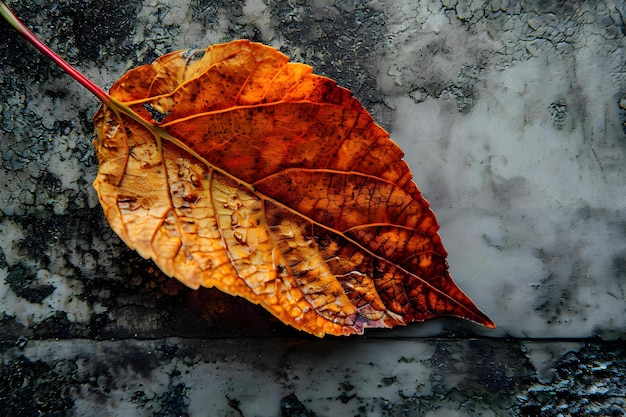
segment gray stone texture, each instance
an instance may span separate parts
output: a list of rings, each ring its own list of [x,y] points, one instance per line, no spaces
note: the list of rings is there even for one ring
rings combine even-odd
[[[548,2],[434,0],[430,1],[250,0],[233,1],[167,0],[120,1],[38,0],[8,3],[40,38],[104,89],[131,68],[148,62],[165,53],[243,38],[272,45],[295,61],[306,63],[350,90],[403,149],[416,181],[437,214],[454,279],[500,327],[491,331],[457,319],[441,319],[389,331],[368,331],[364,337],[314,339],[286,327],[259,307],[215,290],[189,290],[128,249],[108,227],[91,184],[97,172],[92,117],[100,103],[4,24],[0,24],[0,411],[11,416],[597,416],[626,416],[626,156],[625,5],[623,1]]]

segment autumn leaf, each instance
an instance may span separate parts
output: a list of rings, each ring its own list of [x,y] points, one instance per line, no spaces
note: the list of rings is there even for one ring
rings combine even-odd
[[[328,78],[313,74],[311,67],[293,62],[271,47],[242,40],[198,50],[178,51],[161,57],[153,63],[131,70],[114,84],[94,118],[98,138],[95,143],[100,168],[94,184],[109,224],[127,245],[191,288],[213,287],[261,305],[286,324],[318,336],[362,333],[366,327],[391,327],[440,316],[458,316],[492,328],[495,324],[459,289],[450,277],[434,214],[416,186],[400,149],[351,94]]]

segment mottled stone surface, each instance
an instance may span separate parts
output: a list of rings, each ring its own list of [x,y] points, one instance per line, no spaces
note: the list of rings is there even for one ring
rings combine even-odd
[[[625,5],[623,1],[576,2],[435,0],[426,2],[378,1],[108,1],[39,0],[9,3],[28,25],[56,51],[102,87],[108,87],[127,70],[169,52],[242,38],[267,43],[349,88],[405,151],[416,181],[437,214],[454,279],[499,326],[493,332],[459,320],[442,319],[391,331],[371,331],[361,338],[314,340],[285,327],[261,309],[213,290],[190,291],[126,248],[107,226],[91,185],[97,171],[91,118],[99,105],[91,95],[0,23],[0,402],[0,410],[11,410],[8,415],[315,416],[586,416],[625,415],[626,265],[626,145]]]
[[[544,342],[493,340],[373,339],[323,340],[236,338],[229,339],[165,338],[150,341],[128,338],[123,340],[96,342],[83,339],[18,341],[15,346],[2,345],[4,363],[0,373],[0,407],[10,415],[20,415],[19,410],[28,410],[23,415],[42,415],[121,416],[201,416],[214,415],[237,416],[277,416],[281,411],[288,416],[615,416],[625,415],[625,347],[616,343]]]

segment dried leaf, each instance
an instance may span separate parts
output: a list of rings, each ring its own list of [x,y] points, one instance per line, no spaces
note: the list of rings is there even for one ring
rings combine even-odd
[[[99,172],[94,184],[111,227],[131,247],[147,258],[152,258],[162,270],[192,288],[215,287],[263,306],[286,324],[319,336],[361,333],[365,327],[388,327],[445,315],[463,317],[489,327],[495,326],[451,280],[435,217],[414,183],[400,149],[348,91],[329,79],[312,73],[310,66],[288,62],[288,58],[272,48],[247,41],[236,41],[199,50],[179,51],[161,57],[153,63],[131,70],[113,85],[110,95],[129,106],[143,121],[104,105],[95,116]]]

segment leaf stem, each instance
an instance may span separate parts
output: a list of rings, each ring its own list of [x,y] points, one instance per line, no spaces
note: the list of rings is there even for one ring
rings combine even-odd
[[[60,57],[46,45],[23,24],[20,20],[6,4],[5,2],[0,0],[0,15],[15,29],[34,46],[45,55],[86,88],[102,102],[106,105],[110,105],[113,101],[110,95],[96,85],[85,76]]]

